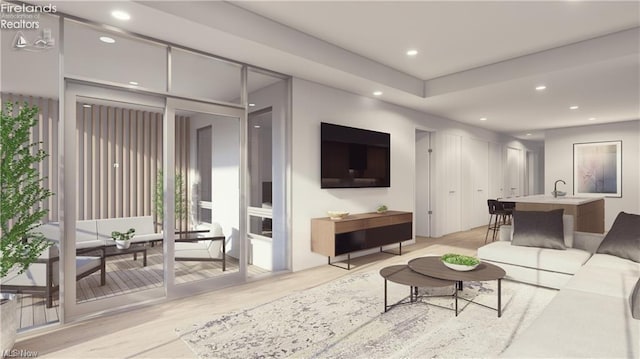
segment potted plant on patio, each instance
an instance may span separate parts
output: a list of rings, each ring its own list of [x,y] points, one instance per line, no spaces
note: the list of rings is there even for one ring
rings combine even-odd
[[[111,235],[113,240],[114,240],[118,249],[127,249],[129,248],[131,243],[131,239],[133,238],[135,232],[135,228],[131,228],[126,232],[124,232],[112,231]]]
[[[41,225],[41,221],[48,211],[39,205],[54,194],[42,185],[44,179],[36,166],[49,155],[39,147],[41,143],[30,139],[31,129],[37,124],[38,107],[25,103],[20,106],[9,102],[1,109],[0,125],[0,282],[12,271],[24,272],[52,243],[46,240],[44,236],[35,229]],[[14,294],[3,293],[0,303],[2,322],[2,338],[0,352],[4,353],[12,348],[15,341],[18,326],[17,313],[17,301]]]

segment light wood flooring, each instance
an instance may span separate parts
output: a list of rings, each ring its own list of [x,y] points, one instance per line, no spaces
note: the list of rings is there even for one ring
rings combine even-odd
[[[483,245],[486,227],[480,227],[469,231],[461,232],[435,239],[418,237],[415,245],[403,246],[403,256],[395,256],[384,253],[377,253],[352,259],[352,270],[348,271],[327,265],[293,273],[286,273],[270,276],[243,284],[187,298],[161,302],[145,307],[69,324],[44,333],[23,333],[14,348],[38,352],[39,357],[56,358],[195,358],[194,354],[175,333],[174,329],[190,325],[209,316],[252,307],[266,303],[294,292],[301,291],[358,271],[377,270],[385,266],[396,264],[404,264],[413,258],[426,255],[440,255],[452,251],[463,254],[475,255],[477,248]]]
[[[100,286],[100,276],[99,271],[77,282],[76,289],[78,303],[82,303],[163,286],[163,255],[161,246],[147,248],[147,266],[143,268],[143,262],[141,253],[135,261],[132,254],[110,257],[106,261],[106,282],[104,286]],[[52,308],[47,308],[43,297],[28,295],[18,295],[18,301],[20,332],[40,326],[54,323],[59,321],[59,301],[56,295],[54,299]],[[176,283],[179,284],[233,273],[238,271],[239,267],[237,259],[227,256],[226,271],[222,273],[222,262],[175,262],[175,269]],[[263,275],[270,272],[259,267],[250,265],[247,272],[250,277]]]

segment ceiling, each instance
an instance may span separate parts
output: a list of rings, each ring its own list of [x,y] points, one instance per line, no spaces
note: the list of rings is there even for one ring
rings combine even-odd
[[[640,119],[640,2],[586,1],[525,2],[441,1],[382,2],[378,1],[260,1],[256,2],[182,1],[135,2],[128,1],[54,2],[59,11],[268,69],[370,97],[377,91],[383,92],[378,99],[430,114],[527,139],[542,139],[546,129]],[[124,22],[112,18],[109,13],[116,8],[130,12],[131,20]],[[419,53],[412,58],[405,54],[408,49],[416,49]],[[543,91],[534,90],[539,84],[548,87]],[[573,105],[580,106],[575,111],[568,108]]]

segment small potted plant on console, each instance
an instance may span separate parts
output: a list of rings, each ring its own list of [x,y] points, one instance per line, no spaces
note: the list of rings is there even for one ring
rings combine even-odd
[[[135,232],[135,228],[131,228],[126,232],[122,233],[124,232],[113,231],[111,235],[113,240],[114,240],[118,249],[127,249],[129,248],[131,243],[131,239],[133,238]]]
[[[377,209],[377,213],[382,214],[386,213],[388,209],[386,205],[382,204],[384,205],[380,205]]]

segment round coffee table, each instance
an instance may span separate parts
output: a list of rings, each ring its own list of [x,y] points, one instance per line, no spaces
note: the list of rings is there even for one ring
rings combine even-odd
[[[387,305],[387,280],[396,283],[410,286],[410,303],[413,303],[417,299],[418,295],[417,291],[418,287],[438,287],[455,286],[456,282],[449,280],[445,280],[423,275],[412,270],[406,265],[394,265],[380,269],[380,275],[385,279],[384,286],[384,311],[386,312],[393,307],[400,304],[404,304],[405,298],[396,303],[391,305]]]
[[[467,281],[483,281],[498,280],[498,308],[487,307],[497,310],[499,318],[501,315],[501,281],[507,273],[503,269],[493,264],[482,262],[474,270],[468,271],[456,271],[445,266],[442,262],[439,256],[432,256],[428,257],[421,257],[408,261],[408,267],[412,270],[423,275],[443,280],[454,281],[458,283],[458,289],[462,291],[462,282]],[[457,308],[457,300],[458,296],[456,296],[456,317],[458,313]],[[472,303],[488,307],[482,304],[468,300]]]

